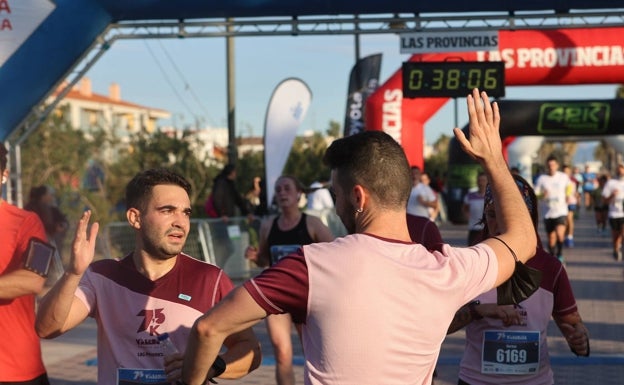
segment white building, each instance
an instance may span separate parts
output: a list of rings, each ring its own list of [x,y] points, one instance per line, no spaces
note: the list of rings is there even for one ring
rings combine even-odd
[[[207,160],[207,165],[214,164],[212,165],[225,164],[228,160],[228,151],[229,137],[227,128],[218,128],[208,127],[197,130],[188,130],[183,131],[172,127],[161,127],[160,131],[172,137],[181,138],[186,133],[193,135],[195,141],[191,143],[191,148],[193,148],[198,158]],[[264,150],[263,137],[237,137],[236,142],[239,157],[249,152],[260,152]]]
[[[182,138],[184,131],[172,126],[159,127],[158,122],[162,119],[167,119],[171,117],[171,113],[162,109],[150,107],[127,101],[121,99],[121,87],[115,83],[110,84],[108,95],[99,94],[92,91],[91,79],[83,77],[78,84],[71,89],[59,103],[55,113],[59,115],[64,114],[70,125],[87,133],[97,129],[102,129],[111,134],[123,143],[128,141],[129,135],[141,132],[152,133],[159,129],[164,133],[177,138]],[[199,130],[189,130],[196,140],[192,144],[199,159],[207,159],[207,163],[222,164],[227,162],[228,156],[228,129],[207,127]],[[240,137],[236,141],[239,155],[249,152],[263,151],[264,147],[262,137]],[[64,86],[60,88],[50,97],[49,101],[56,97]]]
[[[141,105],[127,101],[121,100],[121,89],[118,84],[112,83],[109,88],[109,95],[104,95],[92,92],[91,81],[88,77],[83,77],[78,84],[71,89],[59,103],[57,110],[58,115],[66,108],[68,113],[65,115],[72,127],[88,132],[98,128],[109,132],[119,138],[124,138],[130,134],[142,131],[150,133],[156,129],[158,120],[170,118],[171,114],[165,110]],[[58,95],[60,88],[50,97],[50,101]]]

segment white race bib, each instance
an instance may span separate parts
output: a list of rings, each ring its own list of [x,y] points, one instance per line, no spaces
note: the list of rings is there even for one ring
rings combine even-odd
[[[524,375],[537,373],[539,369],[540,347],[540,331],[484,331],[482,365],[481,373],[485,374],[501,374]]]

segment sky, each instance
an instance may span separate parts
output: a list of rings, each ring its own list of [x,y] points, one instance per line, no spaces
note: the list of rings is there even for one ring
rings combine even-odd
[[[91,79],[93,92],[107,94],[109,85],[114,82],[121,86],[121,99],[146,106],[167,110],[172,113],[171,121],[161,123],[181,127],[198,123],[200,127],[227,127],[226,48],[225,38],[187,38],[183,39],[142,39],[117,41],[85,75]],[[331,119],[343,125],[346,108],[346,98],[349,74],[355,61],[355,36],[320,36],[250,37],[235,38],[235,116],[237,136],[262,136],[266,110],[273,90],[284,78],[295,77],[303,80],[312,90],[312,102],[299,133],[311,130],[325,132]],[[610,99],[614,97],[618,85],[581,85],[575,86],[533,86],[525,87],[511,86],[506,88],[506,99]],[[360,35],[360,57],[378,53],[382,54],[380,83],[384,82],[401,67],[401,63],[409,59],[409,55],[399,53],[399,36],[390,34]],[[442,134],[451,135],[456,120],[461,128],[468,122],[464,99],[457,99],[457,118],[454,101],[450,100],[425,126],[425,142],[432,145]],[[596,143],[580,143],[580,152]],[[588,155],[583,153],[579,156],[586,162]]]

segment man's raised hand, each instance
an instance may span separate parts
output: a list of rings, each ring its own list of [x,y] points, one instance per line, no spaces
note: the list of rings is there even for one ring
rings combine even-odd
[[[499,129],[500,123],[500,113],[496,102],[490,103],[489,99],[486,92],[480,92],[475,88],[471,95],[467,95],[467,103],[469,118],[469,139],[465,136],[461,129],[457,128],[454,129],[454,134],[465,152],[473,158],[480,162],[497,157],[502,157],[502,146]]]
[[[70,272],[77,275],[82,275],[86,270],[94,258],[97,233],[98,233],[99,225],[97,222],[93,223],[89,230],[89,222],[91,215],[91,211],[89,210],[84,212],[77,225],[75,236],[72,245],[72,249],[70,265]]]

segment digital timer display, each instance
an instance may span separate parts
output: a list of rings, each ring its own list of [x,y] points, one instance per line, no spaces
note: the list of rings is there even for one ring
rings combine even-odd
[[[443,62],[404,62],[402,67],[403,89],[403,96],[407,98],[428,97],[463,97],[469,94],[475,88],[487,92],[489,96],[500,97],[505,95],[504,62],[473,62],[445,61]]]

